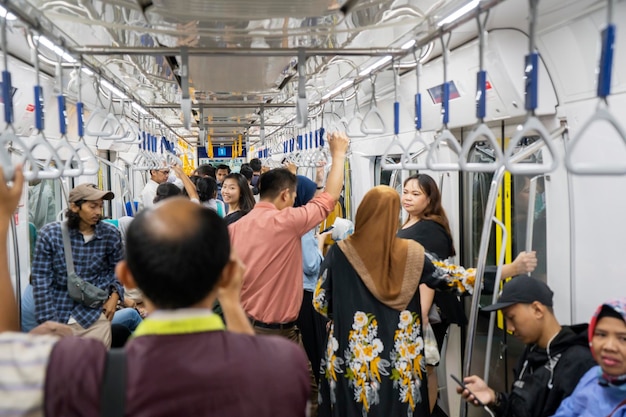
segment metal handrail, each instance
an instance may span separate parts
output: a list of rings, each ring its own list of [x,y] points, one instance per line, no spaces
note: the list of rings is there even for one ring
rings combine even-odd
[[[492,303],[496,303],[499,291],[504,260],[506,252],[505,248],[508,238],[508,233],[506,227],[503,222],[498,219],[497,217],[493,216],[491,221],[496,224],[501,228],[502,232],[501,249],[496,271],[495,280],[492,296]],[[491,358],[492,343],[493,337],[496,312],[494,311],[490,313],[490,318],[487,339],[485,356],[484,377],[485,375],[484,381],[488,386],[489,380],[489,373]]]

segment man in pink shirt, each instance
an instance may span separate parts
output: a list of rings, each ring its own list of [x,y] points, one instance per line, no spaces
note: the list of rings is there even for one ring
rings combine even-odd
[[[349,141],[345,133],[334,133],[329,135],[328,142],[332,159],[332,164],[327,180],[325,190],[305,205],[297,208],[293,207],[296,195],[296,176],[284,168],[270,170],[259,178],[260,200],[251,212],[238,221],[229,226],[232,247],[247,267],[241,292],[241,302],[257,333],[281,335],[301,344],[301,339],[296,324],[303,296],[301,236],[323,221],[333,209],[340,195],[344,178],[344,163]]]

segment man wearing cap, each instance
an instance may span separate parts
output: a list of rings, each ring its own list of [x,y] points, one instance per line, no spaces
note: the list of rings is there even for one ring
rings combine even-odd
[[[553,415],[563,400],[571,394],[580,379],[595,363],[591,355],[586,337],[588,324],[561,326],[553,314],[553,293],[547,285],[538,279],[522,275],[505,284],[497,303],[482,309],[489,312],[501,309],[506,322],[507,330],[527,345],[514,371],[515,379],[510,393],[499,393],[488,387],[482,379],[474,375],[463,378],[468,389],[456,389],[470,402],[477,406],[476,398],[491,408],[498,417],[545,417]]]
[[[32,270],[32,280],[37,322],[54,321],[70,325],[76,335],[100,339],[109,347],[111,343],[111,322],[118,300],[123,299],[123,287],[115,277],[115,266],[123,257],[123,249],[120,234],[116,227],[100,221],[104,200],[112,200],[114,196],[113,192],[100,190],[93,184],[81,184],[70,191],[69,198],[69,207],[66,212],[74,268],[77,275],[84,280],[108,292],[109,296],[100,306],[93,308],[73,300],[68,293],[67,284],[67,271],[62,232],[62,222],[50,223],[41,229],[35,248]]]

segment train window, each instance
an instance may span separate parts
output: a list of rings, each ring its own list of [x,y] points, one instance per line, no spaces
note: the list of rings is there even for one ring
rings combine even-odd
[[[536,251],[537,255],[538,265],[532,275],[546,281],[546,259],[547,255],[546,240],[546,215],[544,177],[540,176],[535,177],[522,175],[518,175],[513,178],[513,185],[512,248],[513,256],[515,256],[521,251],[529,249]],[[531,182],[536,182],[534,198],[531,193],[532,191]],[[531,230],[530,243],[527,230],[529,225],[531,225]],[[534,200],[533,207],[529,207],[529,202]]]

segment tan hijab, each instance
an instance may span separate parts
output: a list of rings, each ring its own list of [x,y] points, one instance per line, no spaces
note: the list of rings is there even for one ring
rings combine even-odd
[[[355,219],[355,232],[349,238],[337,243],[366,286],[379,301],[397,310],[405,309],[413,297],[420,281],[424,260],[424,248],[412,240],[397,238],[396,234],[399,226],[400,198],[393,188],[386,186],[377,186],[366,194],[358,208]]]

